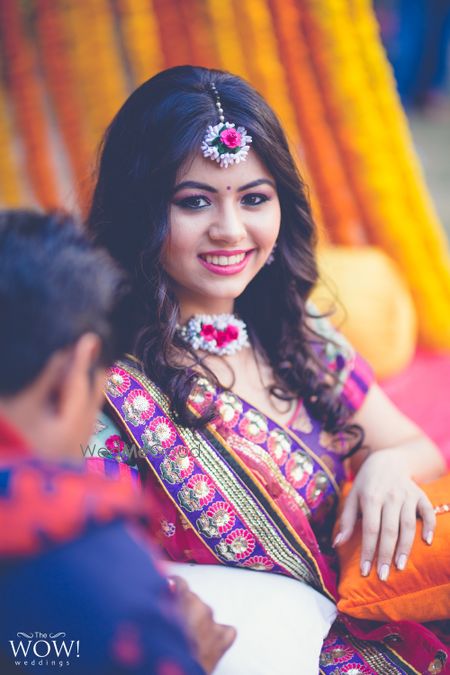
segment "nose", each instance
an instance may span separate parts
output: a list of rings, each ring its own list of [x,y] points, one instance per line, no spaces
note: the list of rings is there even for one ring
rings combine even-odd
[[[211,224],[209,230],[209,235],[212,241],[221,241],[230,244],[235,244],[241,241],[246,235],[246,228],[241,215],[233,204],[224,204],[217,213],[214,220]]]

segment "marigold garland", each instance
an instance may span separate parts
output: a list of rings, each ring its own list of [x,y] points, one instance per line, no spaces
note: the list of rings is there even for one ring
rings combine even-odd
[[[219,68],[220,63],[218,51],[210,28],[209,17],[204,0],[177,0],[179,10],[188,42],[190,55],[190,63],[211,68]]]
[[[217,49],[220,63],[220,67],[248,79],[248,72],[244,53],[241,42],[236,35],[236,27],[241,20],[240,15],[235,12],[232,4],[214,0],[205,0],[205,5],[209,16],[210,26]]]
[[[119,26],[122,34],[126,52],[131,68],[135,85],[140,84],[163,68],[162,49],[157,22],[153,8],[149,0],[117,0],[117,6],[119,17]]]
[[[401,185],[406,203],[421,225],[421,234],[429,255],[433,257],[436,268],[446,281],[450,292],[450,268],[448,256],[448,243],[425,183],[422,171],[415,152],[406,118],[400,105],[392,72],[385,55],[379,35],[378,25],[368,0],[353,0],[352,10],[356,35],[359,43],[360,53],[372,84],[375,102],[382,118],[390,118],[390,123],[385,129],[386,141],[389,145],[391,154],[401,175]]]
[[[36,0],[37,18],[37,25],[40,49],[47,83],[55,108],[58,122],[69,159],[75,181],[75,188],[80,206],[84,205],[87,198],[87,183],[90,177],[90,172],[89,168],[93,160],[93,155],[89,153],[88,138],[84,124],[84,110],[77,98],[77,92],[74,86],[73,75],[61,13],[61,5],[50,0]]]
[[[274,30],[269,4],[266,0],[233,0],[235,11],[241,18],[237,25],[237,30],[239,34],[247,65],[251,82],[269,102],[279,116],[295,158],[298,160],[302,145],[292,99],[289,92],[286,72],[281,62],[280,50]],[[308,170],[307,164],[303,161],[300,169],[305,182],[311,189],[310,197],[316,221],[322,223],[322,216],[319,202],[315,194],[313,179]],[[320,233],[325,232],[321,226]]]
[[[307,166],[312,178],[315,191],[319,200],[324,222],[332,237],[347,244],[365,240],[360,228],[362,220],[361,214],[350,191],[347,177],[342,168],[340,156],[336,147],[332,129],[327,119],[318,87],[315,73],[312,69],[310,55],[306,48],[299,6],[295,0],[269,0],[281,53],[290,85],[290,90],[295,108]]]
[[[34,56],[22,22],[22,17],[18,3],[0,0],[0,21],[1,41],[3,48],[3,56],[8,68],[11,99],[13,103],[18,127],[23,140],[26,156],[26,165],[37,200],[45,207],[55,207],[59,202],[55,168],[50,155],[50,143],[47,125],[43,109],[42,93],[39,87]]]
[[[2,81],[0,81],[0,203],[2,207],[17,207],[24,203],[23,187],[17,162],[12,146],[13,130],[10,118],[8,113],[6,99],[6,93]]]
[[[345,165],[367,229],[373,242],[382,243],[383,247],[400,265],[413,293],[420,321],[420,334],[423,344],[434,347],[450,347],[450,305],[442,276],[436,273],[435,264],[425,249],[420,232],[425,223],[420,223],[403,198],[402,177],[397,168],[396,157],[392,155],[386,140],[386,129],[391,119],[381,117],[373,98],[372,84],[360,56],[358,42],[355,37],[354,18],[348,3],[341,0],[303,0],[302,4],[307,28],[305,36],[311,47],[325,104],[329,115],[335,122],[335,133]]]
[[[84,110],[89,132],[89,149],[95,150],[107,126],[124,101],[128,92],[124,70],[117,48],[113,15],[108,0],[66,0],[64,7],[63,17],[72,56],[72,65],[79,96],[84,104]]]
[[[236,13],[240,11],[241,17],[236,30],[240,31],[242,47],[244,52],[251,82],[269,101],[279,115],[288,136],[294,145],[298,148],[298,129],[291,99],[290,99],[287,85],[286,74],[281,65],[277,42],[274,34],[271,13],[265,0],[233,0]]]
[[[161,44],[166,68],[178,65],[190,63],[190,50],[185,28],[179,8],[176,0],[152,0],[155,13],[159,27]]]

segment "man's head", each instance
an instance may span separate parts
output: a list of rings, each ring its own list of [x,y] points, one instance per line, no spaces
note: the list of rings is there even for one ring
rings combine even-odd
[[[80,446],[89,439],[97,410],[101,402],[105,368],[125,350],[126,321],[123,315],[125,304],[125,287],[123,277],[106,253],[95,248],[70,217],[59,214],[48,215],[25,211],[0,211],[0,412],[18,428],[33,447],[48,456],[81,455]]]

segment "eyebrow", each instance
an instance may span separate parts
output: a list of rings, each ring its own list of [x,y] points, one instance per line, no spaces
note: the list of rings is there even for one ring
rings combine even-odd
[[[261,185],[266,184],[274,188],[275,189],[276,188],[275,183],[271,180],[266,178],[262,178],[251,182],[239,188],[238,187],[238,192],[241,192]]]
[[[193,181],[184,181],[176,186],[174,189],[174,194],[179,191],[185,188],[189,188],[198,189],[217,194],[218,190],[207,184],[199,182]],[[275,184],[272,180],[265,178],[261,178],[246,184],[243,186],[239,187],[237,191],[240,192],[265,184],[269,185],[275,189],[276,188]]]
[[[198,189],[206,191],[213,193],[217,193],[218,191],[210,185],[198,182],[192,181],[185,181],[175,186],[174,193],[175,193],[185,188],[191,188]]]

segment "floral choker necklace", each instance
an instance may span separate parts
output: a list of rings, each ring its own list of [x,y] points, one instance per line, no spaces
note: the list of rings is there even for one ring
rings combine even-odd
[[[217,315],[195,315],[189,319],[187,323],[178,328],[180,336],[196,350],[203,350],[221,356],[234,354],[244,348],[250,346],[246,325],[243,321],[238,318],[233,314],[221,314]]]

